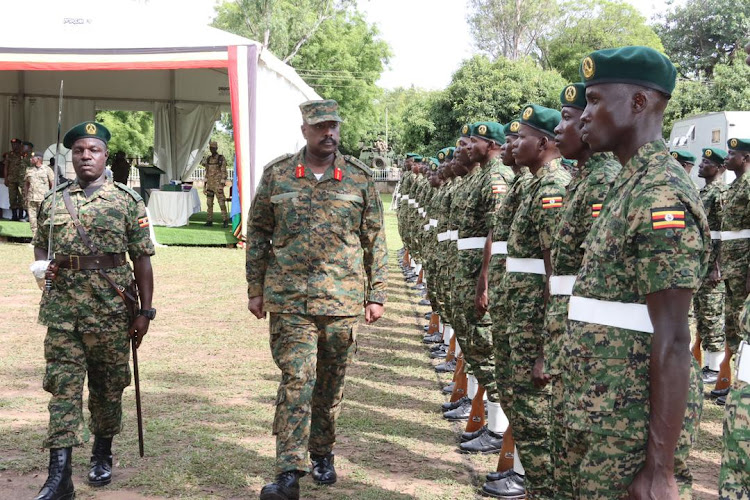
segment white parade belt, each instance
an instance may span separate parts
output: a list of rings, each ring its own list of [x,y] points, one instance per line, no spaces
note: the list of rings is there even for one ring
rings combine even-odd
[[[750,229],[744,229],[737,231],[721,231],[720,236],[721,234],[721,240],[724,241],[734,240],[741,239],[750,239]]]
[[[750,384],[750,344],[749,344],[743,340],[740,345],[738,351],[736,379]]]
[[[563,275],[561,276],[550,276],[549,283],[549,290],[551,295],[563,295],[568,296],[572,295],[573,289],[576,279],[576,275]]]
[[[416,200],[409,198],[408,199],[408,204],[412,206],[417,206]]]
[[[721,232],[719,231],[710,231],[710,235],[712,240],[721,240]]]
[[[446,231],[442,233],[439,233],[437,236],[437,240],[438,242],[442,242],[446,241],[450,239],[450,231]]]
[[[457,246],[458,250],[482,249],[484,246],[486,241],[486,237],[470,237],[468,238],[461,238],[457,240]]]
[[[429,219],[429,224],[434,227],[437,228],[438,224],[438,220],[436,219]]]
[[[449,231],[450,235],[450,239],[452,240],[456,240],[456,242],[459,238],[458,237],[458,230],[451,230]]]
[[[649,333],[654,332],[646,304],[616,302],[576,296],[570,296],[568,319],[571,320],[614,327]]]
[[[428,230],[432,227],[431,226],[430,224],[426,224],[423,226],[423,230],[426,231],[430,231]]]
[[[402,197],[401,195],[399,202],[406,202],[408,203],[410,199],[407,195],[403,195]]]
[[[491,255],[507,255],[507,241],[498,241],[492,243],[491,250]]]
[[[508,257],[506,260],[506,272],[511,273],[517,273],[538,274],[545,275],[546,273],[545,267],[543,259],[525,258],[520,258]]]

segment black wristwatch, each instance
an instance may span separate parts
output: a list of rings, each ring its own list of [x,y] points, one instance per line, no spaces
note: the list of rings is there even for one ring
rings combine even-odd
[[[139,313],[138,314],[147,318],[150,320],[154,320],[156,315],[156,311],[155,307],[150,309],[139,309]]]

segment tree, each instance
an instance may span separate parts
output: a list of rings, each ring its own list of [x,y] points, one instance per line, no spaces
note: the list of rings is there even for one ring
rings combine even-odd
[[[355,0],[225,0],[216,7],[216,17],[213,22],[213,26],[261,42],[264,49],[268,49],[283,61],[288,62],[295,57],[298,52],[317,32],[325,21],[333,18],[337,13],[353,4]]]
[[[150,155],[149,149],[154,143],[154,127],[153,114],[149,112],[137,111],[113,111],[106,110],[97,112],[95,120],[101,123],[110,130],[112,136],[108,145],[111,152],[122,151],[129,157],[146,157]]]
[[[742,48],[750,32],[750,3],[746,0],[688,0],[682,5],[678,5],[661,17],[656,27],[666,50],[682,76],[711,78],[716,65],[720,63],[728,63],[737,50]]]
[[[529,55],[535,50],[537,39],[545,32],[555,16],[557,11],[557,5],[556,0],[470,0],[468,20],[471,32],[477,47],[494,59],[500,56],[513,59]]]
[[[712,83],[704,81],[679,80],[676,86],[665,112],[663,126],[663,134],[665,138],[669,138],[674,122],[689,116],[695,115],[710,111],[717,111]]]
[[[580,81],[579,66],[582,59],[590,52],[601,49],[629,45],[645,45],[662,52],[664,51],[661,41],[653,29],[646,24],[646,19],[630,4],[616,0],[569,0],[561,6],[562,15],[549,34],[541,38],[538,43],[545,66],[558,70],[567,81],[572,82]]]
[[[714,82],[713,91],[715,106],[720,110],[750,110],[750,67],[745,63],[744,56],[739,50],[728,64],[719,64],[714,67]]]

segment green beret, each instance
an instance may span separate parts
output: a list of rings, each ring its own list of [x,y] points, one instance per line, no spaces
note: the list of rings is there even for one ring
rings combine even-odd
[[[555,137],[554,129],[561,122],[561,114],[559,111],[534,104],[529,104],[524,107],[521,116],[521,123],[531,127],[550,136]]]
[[[652,48],[641,46],[627,46],[618,48],[598,50],[585,57],[581,63],[580,72],[586,87],[598,84],[613,83],[623,83],[643,86],[663,92],[671,96],[676,84],[676,69],[670,60],[664,55]]]
[[[518,119],[514,119],[506,124],[503,128],[504,135],[506,136],[513,135],[517,135],[520,128],[520,122]]]
[[[299,105],[302,114],[303,120],[306,124],[311,125],[328,121],[342,122],[342,120],[338,113],[338,105],[337,101],[330,99],[326,100],[312,100],[304,102]]]
[[[684,150],[675,150],[670,153],[675,159],[681,162],[686,162],[695,163],[697,159],[695,155],[688,151]]]
[[[438,170],[439,165],[439,161],[438,158],[430,157],[427,162],[428,165],[430,170],[434,172]]]
[[[412,159],[421,155],[419,155],[415,153],[410,153],[412,152],[406,154],[406,156],[407,159]]]
[[[702,157],[709,160],[713,161],[719,164],[723,164],[726,158],[728,153],[724,150],[719,148],[702,148]]]
[[[455,147],[448,147],[447,149],[448,151],[446,157],[447,160],[452,160],[454,157]]]
[[[470,135],[471,128],[471,124],[466,124],[461,128],[460,133],[460,137],[469,137]]]
[[[34,146],[35,145],[31,142],[27,141],[23,141],[22,145],[25,146],[27,146],[33,148]]]
[[[730,138],[727,142],[728,149],[737,151],[741,151],[750,152],[750,139]]]
[[[455,148],[451,148],[447,147],[442,149],[437,152],[436,157],[441,163],[447,160],[452,159],[453,154],[453,150],[455,150]]]
[[[472,124],[470,134],[473,136],[482,138],[486,140],[493,141],[498,144],[501,144],[505,142],[505,137],[502,124],[495,122],[488,122],[477,122]]]
[[[415,154],[412,158],[413,161],[418,163],[423,161],[423,157],[421,155]]]
[[[111,137],[110,131],[103,125],[99,123],[91,121],[87,121],[74,126],[66,133],[63,140],[63,145],[69,150],[78,139],[92,137],[100,140],[107,144]]]
[[[566,86],[562,91],[560,95],[560,100],[562,107],[573,107],[582,110],[586,108],[585,87],[584,83],[574,83]]]

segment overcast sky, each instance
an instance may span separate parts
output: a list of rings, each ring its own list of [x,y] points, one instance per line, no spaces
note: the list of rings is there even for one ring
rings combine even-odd
[[[416,86],[427,89],[444,88],[450,81],[451,75],[459,66],[461,62],[475,52],[466,19],[466,7],[469,0],[359,0],[358,5],[369,21],[378,25],[382,38],[390,44],[393,53],[388,67],[378,83],[385,88]],[[59,10],[66,5],[76,5],[77,9],[88,2],[99,9],[108,4],[116,3],[145,7],[147,13],[165,21],[166,26],[181,26],[188,30],[190,25],[209,23],[213,16],[216,0],[109,0],[105,3],[100,0],[26,0],[30,11]],[[625,0],[634,5],[649,20],[658,11],[666,9],[668,0]],[[422,38],[417,42],[411,34],[416,26],[421,29]],[[134,37],[138,36],[138,26],[121,26],[132,32]],[[425,40],[423,35],[433,33],[433,38]],[[675,0],[679,3],[685,0]]]

